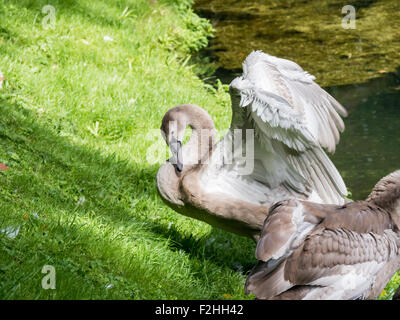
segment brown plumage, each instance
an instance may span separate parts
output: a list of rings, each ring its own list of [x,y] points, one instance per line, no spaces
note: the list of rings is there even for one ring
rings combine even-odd
[[[208,113],[198,106],[189,104],[177,106],[166,113],[162,121],[161,131],[174,156],[160,167],[157,177],[157,188],[164,202],[180,213],[206,222],[216,227],[257,240],[270,206],[280,200],[291,198],[321,203],[344,204],[347,189],[339,172],[324,151],[333,152],[345,127],[342,117],[348,113],[337,101],[314,82],[315,78],[294,62],[271,56],[260,51],[250,53],[243,64],[243,74],[229,84],[232,114],[230,128],[221,140],[215,142],[216,134],[214,124]],[[192,128],[192,135],[188,143],[182,145],[185,130],[188,126]]]
[[[203,221],[221,229],[257,240],[264,220],[268,213],[269,207],[264,205],[259,205],[230,197],[226,194],[220,193],[208,193],[200,184],[200,177],[208,166],[206,161],[212,153],[215,141],[216,131],[212,120],[208,113],[196,105],[181,105],[169,110],[163,118],[161,129],[165,139],[170,146],[172,151],[176,155],[163,164],[157,175],[157,187],[163,201],[176,211],[187,216]],[[184,129],[188,126],[192,128],[192,135],[188,142],[182,147],[177,141],[183,141]],[[177,144],[177,151],[170,142]],[[209,141],[209,143],[199,143],[199,141]],[[171,129],[170,126],[177,126]],[[192,151],[197,149],[197,153]],[[185,164],[181,163],[182,159]]]
[[[293,199],[276,203],[270,210],[270,214],[266,220],[256,250],[256,256],[259,262],[253,269],[247,279],[245,287],[246,293],[253,293],[260,299],[376,299],[392,276],[400,267],[400,169],[379,181],[366,201],[358,201],[341,206],[317,204]]]

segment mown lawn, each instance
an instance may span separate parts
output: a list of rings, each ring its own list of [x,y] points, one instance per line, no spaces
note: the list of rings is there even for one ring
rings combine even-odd
[[[156,192],[155,177],[160,164],[148,160],[148,149],[154,145],[154,129],[159,134],[160,122],[165,111],[180,103],[197,103],[209,111],[220,129],[229,127],[230,111],[226,93],[220,85],[218,90],[202,82],[186,59],[195,51],[206,45],[212,26],[192,13],[189,1],[125,1],[68,1],[0,0],[0,68],[6,79],[0,92],[0,162],[10,169],[0,173],[0,299],[229,299],[247,298],[243,292],[245,273],[254,262],[254,245],[251,241],[216,230],[205,224],[179,215],[165,206]],[[53,265],[56,271],[56,290],[44,290],[41,285],[43,265]],[[42,9],[47,3],[55,7],[54,29]],[[9,230],[20,230],[14,238]]]
[[[164,205],[156,192],[155,177],[160,164],[168,156],[163,153],[156,163],[149,155],[149,151],[158,149],[163,145],[155,143],[163,114],[170,108],[181,103],[196,103],[209,111],[221,131],[229,126],[230,118],[229,98],[223,87],[218,83],[213,87],[204,83],[197,74],[203,68],[188,61],[191,54],[207,45],[207,37],[213,32],[209,23],[193,14],[189,0],[83,0],[0,0],[0,68],[6,79],[0,92],[0,162],[9,168],[0,170],[0,299],[247,299],[243,291],[245,275],[254,263],[254,244],[249,240],[214,229],[203,223],[181,216]],[[56,273],[56,290],[44,290],[41,285],[44,265],[54,266]],[[48,19],[50,11],[42,12],[43,7],[49,4],[55,9],[55,20]]]

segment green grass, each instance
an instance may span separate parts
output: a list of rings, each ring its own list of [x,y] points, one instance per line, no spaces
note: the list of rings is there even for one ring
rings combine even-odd
[[[19,234],[13,239],[0,232],[0,299],[204,299],[245,298],[243,291],[246,272],[254,262],[254,245],[251,241],[216,230],[205,224],[179,215],[165,206],[156,193],[155,176],[160,164],[146,161],[147,151],[154,141],[145,139],[148,133],[159,128],[163,114],[174,105],[191,102],[199,104],[209,111],[219,128],[228,127],[230,118],[226,92],[220,86],[218,90],[204,84],[194,72],[194,68],[187,60],[193,52],[205,46],[212,29],[209,23],[193,14],[188,1],[66,1],[2,1],[0,5],[0,69],[7,79],[0,91],[0,163],[8,165],[9,171],[0,171],[0,229],[20,226]],[[41,286],[43,265],[53,265],[56,270],[56,290],[44,290]],[[56,10],[56,28],[43,29],[42,6],[52,4]],[[104,36],[110,36],[114,41],[104,41]]]
[[[0,162],[8,166],[10,170],[0,172],[0,230],[10,227],[21,228],[14,239],[0,231],[0,299],[236,299],[253,298],[244,294],[243,289],[246,273],[255,262],[254,253],[255,246],[250,240],[229,234],[178,214],[164,205],[156,193],[155,176],[160,164],[148,162],[147,154],[154,141],[146,136],[159,129],[162,116],[169,108],[182,103],[195,103],[205,108],[221,130],[230,125],[229,99],[223,87],[217,83],[215,89],[200,80],[198,71],[209,68],[187,62],[192,54],[206,45],[212,29],[209,23],[193,14],[190,8],[191,2],[182,0],[68,1],[0,0],[0,68],[6,78],[0,93]],[[43,265],[53,265],[56,271],[56,290],[44,290],[41,286]],[[42,22],[46,15],[40,10],[49,3],[57,10],[55,28],[44,29]],[[104,41],[106,35],[114,41]]]

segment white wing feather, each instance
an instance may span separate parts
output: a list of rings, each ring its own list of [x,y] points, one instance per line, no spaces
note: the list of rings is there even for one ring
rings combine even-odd
[[[345,115],[346,111],[340,104],[314,82],[314,77],[301,69],[302,68],[292,61],[276,58],[257,51],[250,54],[243,64],[244,75],[233,80],[231,84],[232,109],[234,113],[239,113],[245,121],[237,121],[240,117],[234,115],[231,127],[241,128],[246,123],[255,129],[256,137],[259,141],[263,152],[275,153],[296,173],[300,175],[312,189],[316,191],[323,202],[341,204],[348,191],[338,171],[322,149],[324,147],[333,152],[339,140],[339,132],[344,130],[344,124],[339,114]],[[294,179],[289,184],[298,186],[300,179],[296,178],[296,174],[290,174]],[[242,113],[241,108],[247,111]],[[239,101],[237,95],[241,96]]]
[[[346,116],[347,112],[336,100],[314,82],[315,77],[307,73],[298,65],[291,61],[271,56],[260,51],[255,51],[248,56],[243,64],[243,79],[246,79],[252,83],[258,88],[276,94],[286,100],[291,108],[302,114],[305,124],[309,130],[317,140],[319,144],[330,152],[334,152],[336,144],[339,142],[339,133],[344,130],[344,123],[340,116]]]
[[[338,102],[316,84],[313,77],[292,61],[278,58],[257,51],[250,54],[243,64],[243,76],[235,79],[230,85],[232,105],[232,121],[230,130],[214,151],[209,164],[201,179],[204,190],[227,193],[243,200],[261,204],[272,204],[288,197],[293,197],[324,203],[343,204],[347,189],[339,173],[322,148],[326,148],[333,152],[339,139],[339,133],[345,129],[340,115],[345,115],[346,111]],[[224,142],[232,140],[234,129],[255,129],[254,171],[245,177],[238,172],[238,161],[228,164],[224,163],[225,151]]]

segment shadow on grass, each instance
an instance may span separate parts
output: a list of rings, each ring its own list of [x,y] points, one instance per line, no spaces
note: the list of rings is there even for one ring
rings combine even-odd
[[[253,244],[247,239],[224,233],[223,231],[212,229],[208,235],[199,239],[179,231],[173,226],[168,226],[145,214],[147,210],[156,212],[165,206],[159,198],[156,190],[155,179],[158,166],[147,167],[143,164],[131,164],[127,161],[118,160],[116,156],[103,156],[99,150],[89,150],[84,146],[74,145],[65,137],[58,136],[54,130],[45,127],[35,120],[37,114],[0,97],[0,109],[3,116],[0,122],[0,144],[4,155],[0,162],[5,162],[11,169],[7,171],[9,187],[8,197],[26,206],[30,203],[42,201],[52,208],[73,213],[78,210],[85,212],[93,212],[106,223],[110,223],[116,228],[122,225],[127,225],[134,220],[141,223],[147,233],[153,234],[155,238],[160,237],[169,240],[170,250],[183,250],[191,258],[209,260],[220,267],[246,271],[251,269],[253,252],[245,253],[236,250],[246,244],[245,248],[252,248]],[[76,207],[80,199],[85,199],[85,205]],[[129,206],[132,201],[138,202],[134,207]],[[0,180],[6,178],[0,175]],[[31,182],[28,186],[25,181]],[[7,200],[3,198],[0,202]]]

